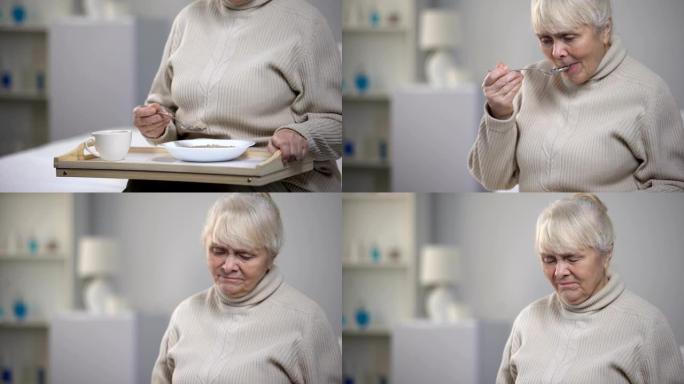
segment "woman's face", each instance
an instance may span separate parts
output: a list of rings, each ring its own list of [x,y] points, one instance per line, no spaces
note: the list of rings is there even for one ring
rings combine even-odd
[[[562,73],[568,80],[577,85],[583,84],[593,76],[610,45],[610,35],[611,23],[600,31],[592,26],[586,25],[573,30],[553,35],[543,33],[538,35],[542,51],[547,58],[556,67],[570,66],[568,70]]]
[[[563,255],[541,254],[541,261],[544,274],[560,297],[565,303],[574,305],[582,303],[602,288],[608,282],[607,270],[611,255],[604,255],[593,249],[588,249]]]
[[[245,249],[232,247],[226,244],[222,244],[210,243],[207,252],[208,267],[213,278],[215,285],[227,296],[233,298],[240,298],[253,290],[273,264],[273,258],[264,248],[254,249]]]

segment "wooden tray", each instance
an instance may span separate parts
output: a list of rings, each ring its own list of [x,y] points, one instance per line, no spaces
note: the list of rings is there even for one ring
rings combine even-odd
[[[272,154],[263,148],[250,148],[239,158],[225,162],[200,163],[186,162],[174,159],[163,147],[131,147],[125,159],[120,161],[104,161],[90,154],[84,155],[84,146],[82,142],[77,148],[61,156],[53,158],[57,177],[111,178],[193,182],[256,186],[261,186],[313,170],[313,160],[309,158],[294,162],[289,162],[287,166],[282,165],[280,150]]]

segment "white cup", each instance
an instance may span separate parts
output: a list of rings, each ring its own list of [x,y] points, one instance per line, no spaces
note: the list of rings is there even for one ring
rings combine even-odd
[[[132,134],[132,130],[104,130],[95,132],[84,142],[84,146],[87,152],[104,160],[113,161],[123,160],[128,152],[131,144]],[[96,152],[94,152],[90,146],[94,144]]]

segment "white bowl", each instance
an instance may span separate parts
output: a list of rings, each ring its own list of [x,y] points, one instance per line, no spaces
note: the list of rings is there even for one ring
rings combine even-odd
[[[247,149],[256,143],[252,141],[242,140],[197,139],[183,140],[164,143],[162,144],[173,157],[179,160],[193,162],[215,162],[232,160],[242,155]]]

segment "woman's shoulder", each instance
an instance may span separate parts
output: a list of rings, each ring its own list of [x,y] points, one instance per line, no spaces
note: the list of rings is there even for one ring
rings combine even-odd
[[[664,80],[659,75],[631,56],[627,55],[622,63],[618,68],[615,73],[619,77],[620,81],[625,83],[634,87],[638,87],[639,91],[646,93],[652,92],[657,93],[669,92],[669,88]]]
[[[657,307],[639,296],[628,290],[625,290],[621,296],[614,302],[612,310],[620,312],[624,317],[632,317],[635,321],[635,326],[650,327],[655,324],[660,323],[667,323],[666,317],[664,315]]]
[[[188,314],[196,313],[199,309],[203,308],[207,308],[211,305],[212,301],[212,288],[209,288],[197,293],[181,301],[176,307],[173,313],[172,317],[185,316],[183,315]]]
[[[322,314],[324,314],[323,309],[313,300],[292,286],[284,282],[278,290],[272,297],[272,303],[279,306],[285,312],[297,317],[312,318],[316,318]]]

